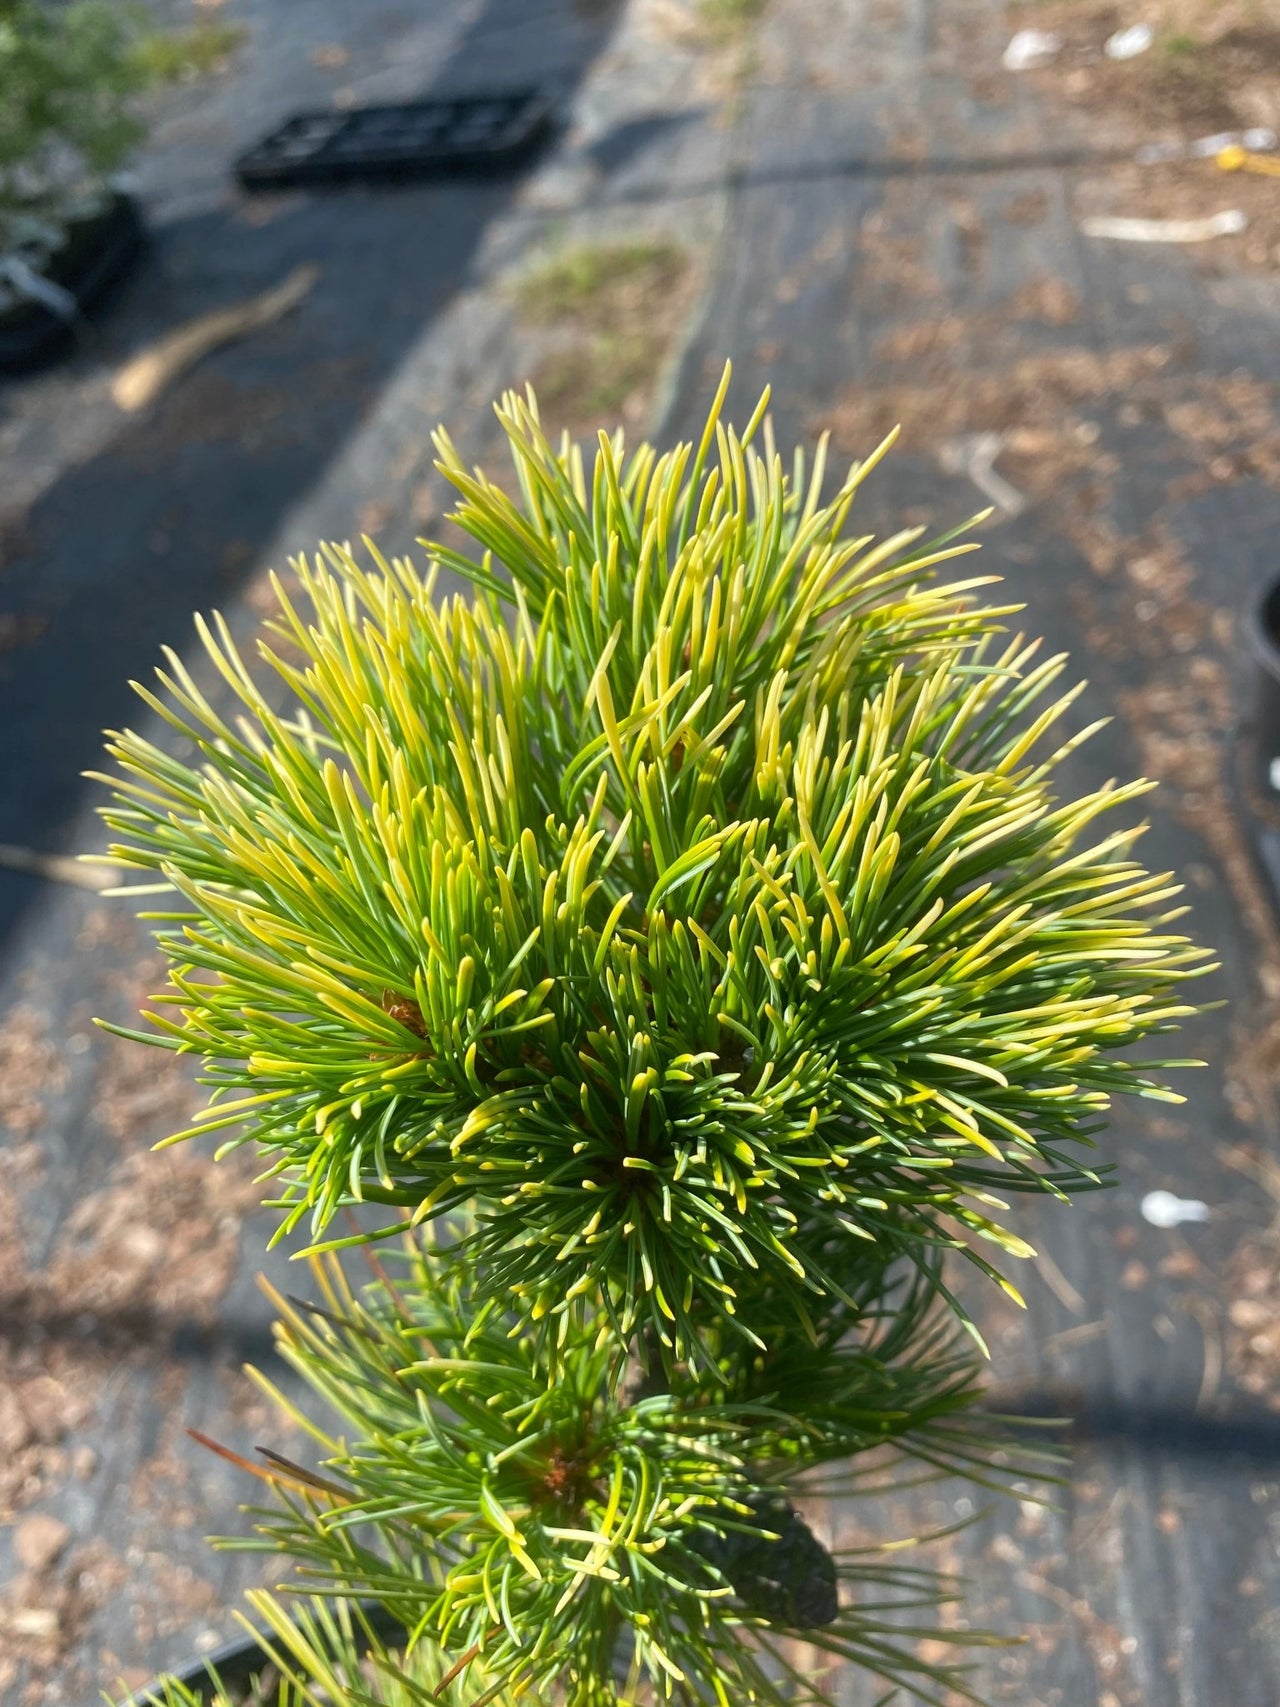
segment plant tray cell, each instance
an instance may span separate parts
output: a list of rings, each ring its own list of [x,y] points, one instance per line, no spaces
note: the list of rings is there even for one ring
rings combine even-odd
[[[51,282],[74,296],[79,316],[84,316],[122,280],[143,249],[144,230],[136,204],[128,196],[118,195],[97,215],[69,225],[64,242],[48,262],[45,273]],[[77,336],[77,327],[42,303],[25,299],[0,310],[0,370],[23,371],[40,365],[60,354]]]
[[[548,89],[536,87],[482,95],[360,108],[343,113],[313,112],[295,115],[237,159],[235,170],[240,182],[249,189],[330,183],[352,179],[420,176],[457,171],[496,170],[520,164],[543,138],[550,126],[554,98]]]

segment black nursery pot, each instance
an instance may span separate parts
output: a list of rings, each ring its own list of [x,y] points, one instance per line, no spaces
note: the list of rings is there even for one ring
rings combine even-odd
[[[1263,779],[1269,781],[1272,761],[1280,757],[1280,576],[1264,586],[1251,611],[1248,625],[1249,641],[1255,664],[1254,717],[1256,746]]]
[[[223,1645],[215,1651],[176,1668],[164,1675],[176,1679],[204,1701],[212,1701],[215,1694],[214,1671],[225,1693],[233,1700],[240,1696],[247,1697],[254,1679],[271,1664],[257,1642],[247,1636]],[[164,1700],[162,1682],[156,1679],[128,1699],[121,1707],[142,1707],[150,1702]]]
[[[259,1642],[247,1635],[230,1641],[214,1651],[168,1671],[163,1675],[177,1680],[203,1701],[211,1703],[216,1693],[214,1673],[226,1696],[233,1701],[248,1698],[255,1679],[271,1668],[271,1663]],[[374,1633],[388,1640],[404,1636],[404,1625],[377,1602],[365,1601],[360,1603],[363,1618]],[[120,1707],[143,1707],[152,1702],[165,1700],[161,1680],[157,1678],[127,1699]],[[364,1644],[357,1635],[357,1645],[363,1652]]]
[[[121,193],[95,216],[69,224],[62,246],[56,251],[45,270],[49,281],[71,294],[82,317],[100,303],[125,276],[143,250],[144,229],[136,203]],[[59,355],[76,337],[76,326],[42,303],[24,300],[0,311],[0,370],[15,372],[39,367]]]

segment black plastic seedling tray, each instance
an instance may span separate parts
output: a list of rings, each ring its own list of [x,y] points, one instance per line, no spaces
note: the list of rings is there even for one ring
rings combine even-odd
[[[50,282],[71,294],[79,321],[120,282],[142,250],[145,232],[136,205],[128,196],[117,195],[100,214],[69,226],[63,246],[53,255],[46,270]],[[21,371],[36,367],[58,355],[77,336],[77,325],[40,302],[24,300],[0,311],[0,371]]]
[[[354,179],[410,177],[457,171],[498,170],[520,164],[550,128],[554,96],[546,87],[532,87],[463,97],[364,107],[343,112],[317,111],[295,115],[239,158],[235,169],[240,182],[249,189],[324,184]]]

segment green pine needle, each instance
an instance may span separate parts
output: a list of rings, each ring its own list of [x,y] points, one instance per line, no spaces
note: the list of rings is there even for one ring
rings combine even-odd
[[[1129,807],[1148,785],[1111,783],[1080,797],[1058,792],[1058,764],[1084,737],[1065,733],[1064,661],[1002,631],[1009,610],[976,603],[983,579],[938,583],[936,569],[974,547],[906,532],[879,543],[849,533],[849,509],[884,445],[824,500],[824,453],[786,473],[759,407],[741,437],[719,420],[723,385],[700,444],[661,454],[602,437],[593,464],[543,438],[532,396],[502,401],[521,497],[512,499],[436,437],[472,552],[429,545],[430,570],[330,546],[285,590],[253,676],[219,616],[198,630],[238,709],[222,712],[172,653],[147,704],[199,750],[191,764],[130,731],[112,737],[115,855],[131,869],[165,876],[181,898],[158,932],[172,971],[151,1018],[153,1041],[202,1056],[211,1098],[193,1133],[224,1129],[261,1147],[281,1185],[286,1231],[305,1219],[317,1239],[346,1204],[400,1205],[420,1219],[470,1204],[496,1296],[563,1339],[602,1291],[616,1345],[639,1333],[671,1364],[730,1321],[760,1341],[746,1301],[762,1276],[794,1326],[831,1308],[848,1273],[906,1251],[925,1264],[939,1245],[1028,1253],[1002,1220],[1004,1191],[1070,1193],[1099,1183],[1094,1143],[1114,1093],[1171,1096],[1131,1052],[1190,1012],[1179,990],[1207,961],[1175,928],[1177,886],[1137,864]],[[467,577],[473,598],[436,596],[437,565]]]
[[[515,1695],[500,1688],[495,1694],[492,1681],[481,1663],[472,1663],[450,1679],[450,1662],[433,1643],[419,1640],[408,1653],[402,1644],[389,1644],[356,1602],[292,1597],[287,1606],[267,1591],[253,1590],[245,1596],[257,1620],[239,1619],[260,1646],[261,1658],[255,1676],[246,1687],[227,1684],[212,1663],[198,1687],[167,1674],[140,1695],[131,1696],[120,1707],[340,1707],[476,1707],[485,1697],[497,1707],[515,1707]],[[540,1707],[535,1697],[523,1696],[525,1707]]]
[[[821,1679],[786,1675],[786,1643],[797,1638],[908,1687],[927,1703],[963,1686],[964,1667],[927,1665],[915,1653],[919,1637],[938,1637],[937,1608],[956,1596],[951,1581],[900,1562],[901,1545],[833,1555],[840,1606],[814,1624],[805,1614],[804,1558],[770,1564],[769,1548],[787,1544],[756,1515],[761,1500],[804,1494],[806,1474],[843,1459],[846,1492],[905,1485],[894,1463],[985,1479],[1006,1449],[1005,1480],[1038,1472],[988,1417],[981,1435],[964,1417],[975,1396],[975,1353],[959,1349],[922,1284],[819,1349],[793,1392],[777,1390],[796,1365],[761,1367],[736,1337],[725,1343],[716,1386],[683,1374],[666,1390],[619,1395],[610,1387],[611,1327],[600,1306],[550,1366],[510,1313],[495,1309],[492,1279],[465,1243],[442,1247],[410,1243],[401,1263],[357,1298],[333,1258],[312,1268],[324,1303],[309,1305],[280,1299],[279,1352],[343,1426],[341,1435],[318,1429],[262,1375],[257,1382],[323,1449],[318,1472],[264,1449],[259,1474],[277,1494],[277,1505],[256,1510],[256,1536],[220,1545],[266,1551],[299,1567],[283,1588],[338,1598],[373,1597],[418,1641],[468,1667],[474,1658],[493,1685],[580,1707],[644,1700],[784,1707],[806,1701],[830,1705]],[[728,1561],[734,1538],[751,1538],[775,1588],[763,1603]]]

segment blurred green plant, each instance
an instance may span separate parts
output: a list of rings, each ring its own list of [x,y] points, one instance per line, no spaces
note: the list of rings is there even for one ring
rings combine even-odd
[[[1185,61],[1192,59],[1202,51],[1202,43],[1198,37],[1186,31],[1174,31],[1161,38],[1159,47],[1170,60]]]
[[[282,1305],[282,1353],[353,1431],[333,1436],[294,1412],[325,1454],[318,1472],[269,1452],[256,1470],[279,1496],[249,1543],[296,1562],[302,1590],[374,1599],[449,1658],[451,1678],[483,1664],[493,1691],[534,1689],[569,1707],[665,1699],[724,1707],[825,1698],[789,1657],[792,1636],[937,1702],[965,1676],[920,1663],[915,1644],[955,1586],[886,1557],[827,1549],[794,1504],[809,1492],[882,1488],[887,1451],[911,1474],[960,1474],[997,1487],[1029,1468],[997,1421],[978,1412],[977,1355],[945,1266],[954,1251],[1018,1296],[982,1248],[1026,1257],[1002,1192],[1070,1194],[1099,1184],[1109,1165],[1090,1156],[1114,1093],[1178,1100],[1131,1051],[1190,1013],[1180,989],[1209,963],[1173,926],[1177,885],[1137,863],[1127,809],[1147,784],[1064,791],[1061,766],[1097,725],[1069,732],[1063,663],[1004,630],[1013,608],[979,603],[986,576],[939,584],[938,567],[973,549],[959,534],[857,536],[848,515],[889,440],[827,492],[825,449],[784,469],[761,401],[741,435],[721,421],[727,370],[701,440],[663,454],[602,434],[594,460],[544,437],[532,395],[502,400],[518,497],[464,465],[444,432],[435,439],[464,544],[432,544],[430,571],[335,547],[297,564],[251,673],[220,616],[197,628],[235,711],[223,711],[174,653],[144,700],[195,756],[128,730],[112,737],[114,858],[167,898],[152,915],[170,971],[144,1030],[110,1029],[202,1059],[210,1103],[184,1138],[221,1130],[264,1151],[285,1238],[305,1222],[319,1254],[409,1233],[405,1266],[357,1298],[332,1262],[317,1269],[322,1305]],[[441,597],[450,573],[472,590]]]
[[[40,273],[71,221],[97,213],[111,192],[111,181],[146,133],[136,98],[154,83],[203,74],[219,67],[246,36],[243,27],[204,19],[187,30],[170,33],[155,31],[144,8],[124,0],[79,0],[53,5],[44,0],[0,0],[0,256],[20,252]]]
[[[623,243],[575,244],[551,255],[520,278],[515,295],[523,314],[544,324],[565,318],[597,330],[608,330],[616,311],[613,295],[620,287],[637,286],[643,298],[679,284],[689,263],[681,246],[664,239],[633,239]]]
[[[69,5],[51,6],[39,0],[0,0],[0,255],[16,247],[42,227],[59,228],[80,210],[92,207],[145,131],[133,108],[133,99],[146,81],[138,56],[139,28],[135,10],[106,0],[75,0]]]
[[[137,61],[147,82],[186,81],[221,70],[249,35],[244,25],[203,18],[188,28],[174,32],[149,31],[140,38],[135,49]]]
[[[768,0],[698,0],[698,14],[703,22],[719,33],[725,33],[738,30],[760,17]]]
[[[557,334],[561,347],[542,362],[536,373],[536,388],[543,401],[575,418],[610,415],[653,382],[687,301],[691,269],[689,256],[680,246],[665,239],[637,238],[628,241],[572,244],[552,254],[519,278],[514,296],[523,319]]]

